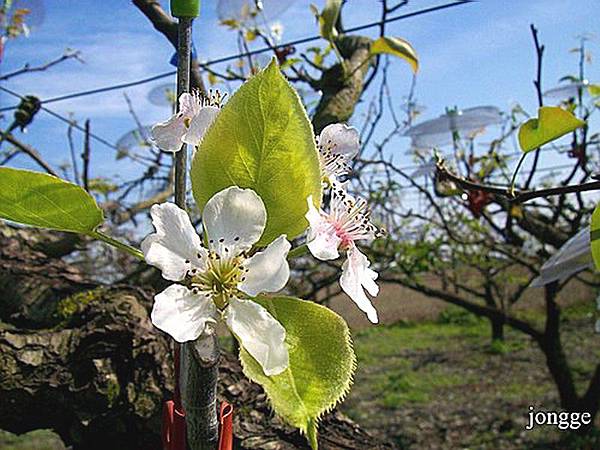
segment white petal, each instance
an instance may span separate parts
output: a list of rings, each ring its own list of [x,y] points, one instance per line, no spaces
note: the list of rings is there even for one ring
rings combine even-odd
[[[286,369],[289,364],[289,356],[285,341],[285,329],[267,310],[257,303],[250,300],[240,300],[232,297],[227,310],[227,324],[230,329],[237,337],[244,348],[261,366],[267,376],[277,375]]]
[[[378,323],[377,312],[364,292],[365,288],[373,297],[378,294],[379,289],[374,280],[377,278],[377,273],[369,268],[370,263],[364,254],[361,253],[356,247],[352,247],[347,254],[347,258],[342,267],[342,274],[340,278],[340,284],[345,293],[351,298],[362,311],[366,313],[369,319],[373,323]]]
[[[201,241],[194,228],[186,212],[173,203],[154,204],[151,209],[151,214],[156,233],[147,236],[143,241],[141,246],[147,263],[160,269],[164,278],[173,281],[179,281],[183,279],[190,268],[204,269],[207,256],[207,252],[201,245]]]
[[[196,115],[200,108],[200,103],[197,95],[192,94],[188,93],[182,93],[179,98],[179,113],[184,117],[189,119]]]
[[[312,255],[321,260],[331,260],[339,257],[338,248],[341,242],[341,238],[337,235],[334,227],[315,207],[312,200],[312,196],[307,197],[308,206],[308,210],[305,216],[309,223],[309,227],[307,231],[307,245]]]
[[[165,151],[177,152],[182,148],[182,136],[186,133],[187,129],[184,122],[185,118],[180,114],[176,114],[166,121],[155,124],[151,130],[151,136],[154,143],[161,149]]]
[[[246,250],[250,249],[252,245],[258,241],[264,230],[266,222],[266,211],[263,201],[252,189],[242,189],[236,186],[232,186],[215,194],[207,203],[202,214],[203,224],[209,239],[209,248],[216,250],[221,257],[234,256]]]
[[[196,115],[191,120],[189,128],[182,138],[183,142],[195,146],[199,144],[203,138],[204,135],[217,116],[220,110],[218,107],[210,106],[201,108]]]
[[[264,292],[276,292],[282,289],[287,283],[290,272],[287,257],[291,245],[287,240],[285,235],[281,235],[268,246],[264,251],[256,253],[243,265],[248,270],[244,277],[244,281],[239,284],[238,288],[252,297]]]
[[[357,129],[340,123],[336,123],[327,126],[322,131],[319,137],[319,143],[325,148],[330,148],[333,154],[340,154],[349,159],[354,158],[358,153],[360,146],[359,134]]]
[[[194,340],[200,336],[209,322],[215,322],[217,317],[217,310],[212,299],[208,298],[201,294],[193,294],[191,290],[181,285],[173,284],[160,293],[156,295],[151,315],[152,323],[158,328],[169,334],[178,342],[184,342]]]

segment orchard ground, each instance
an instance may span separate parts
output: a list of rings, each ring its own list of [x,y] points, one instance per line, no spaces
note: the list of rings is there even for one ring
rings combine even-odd
[[[556,389],[548,373],[543,355],[526,335],[507,329],[505,342],[490,343],[490,323],[463,310],[420,295],[398,286],[384,286],[376,304],[381,313],[382,325],[370,326],[347,297],[341,296],[332,299],[331,307],[344,316],[352,326],[358,361],[358,369],[352,391],[341,407],[342,411],[372,432],[397,444],[398,448],[419,449],[568,449],[600,448],[600,442],[565,441],[566,434],[550,427],[538,427],[526,432],[528,407],[533,404],[536,409],[560,410]],[[580,389],[588,382],[600,354],[600,336],[593,332],[596,315],[595,292],[580,283],[572,282],[563,290],[560,300],[563,311],[563,337],[567,354]],[[518,315],[530,319],[540,327],[543,322],[543,290],[531,288],[518,306]]]

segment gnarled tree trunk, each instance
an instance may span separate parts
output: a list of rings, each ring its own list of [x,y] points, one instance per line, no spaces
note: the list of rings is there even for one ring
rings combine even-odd
[[[0,365],[0,428],[17,434],[41,428],[53,428],[73,449],[160,449],[162,402],[171,397],[173,378],[170,339],[153,327],[150,321],[151,295],[139,289],[123,286],[99,286],[89,281],[75,268],[59,260],[48,259],[41,253],[31,249],[24,231],[0,232]],[[274,416],[262,388],[246,379],[236,358],[224,353],[220,367],[219,400],[227,400],[235,407],[234,432],[237,449],[308,449],[304,437]],[[394,447],[375,439],[340,413],[335,412],[322,419],[320,442],[322,449],[385,449]],[[39,308],[45,312],[36,316]]]

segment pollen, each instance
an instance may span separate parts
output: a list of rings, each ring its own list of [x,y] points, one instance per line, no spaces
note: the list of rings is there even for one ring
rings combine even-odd
[[[210,251],[205,261],[207,265],[205,269],[201,270],[193,269],[188,272],[192,289],[203,293],[204,296],[212,299],[217,307],[222,310],[228,305],[231,298],[240,295],[238,288],[238,284],[245,279],[245,270],[242,264],[246,258],[242,256],[232,257],[221,257],[214,251]]]

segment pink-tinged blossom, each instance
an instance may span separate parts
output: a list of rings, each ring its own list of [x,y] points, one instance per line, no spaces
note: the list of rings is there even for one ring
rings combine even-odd
[[[167,151],[175,152],[179,151],[184,143],[196,146],[201,142],[204,135],[219,113],[221,104],[223,98],[218,91],[212,92],[207,96],[201,95],[198,91],[191,93],[185,93],[180,96],[179,101],[179,111],[167,120],[154,125],[151,131],[151,136],[154,143],[162,150]]]
[[[356,241],[374,239],[381,231],[370,222],[370,214],[365,199],[355,199],[338,186],[333,186],[329,214],[317,208],[313,205],[312,197],[308,197],[308,211],[305,216],[309,222],[309,228],[307,234],[307,245],[311,253],[320,260],[330,260],[338,258],[341,251],[346,253],[346,260],[343,264],[340,284],[343,290],[367,316],[371,322],[378,323],[377,312],[366,294],[365,290],[372,296],[376,296],[379,290],[376,283],[377,273],[369,268],[370,263],[365,255],[356,247]]]

